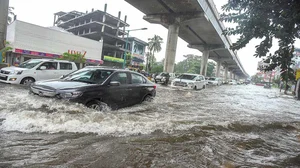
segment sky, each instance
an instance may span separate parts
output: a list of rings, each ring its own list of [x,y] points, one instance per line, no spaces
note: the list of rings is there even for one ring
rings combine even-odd
[[[54,14],[55,12],[62,11],[68,12],[74,10],[82,12],[91,11],[93,7],[96,10],[104,10],[104,4],[107,3],[107,12],[117,17],[119,11],[121,11],[121,18],[124,19],[124,16],[127,15],[127,21],[130,25],[129,29],[148,28],[147,30],[130,32],[130,36],[134,36],[143,40],[146,41],[155,35],[159,35],[164,39],[164,43],[162,45],[162,51],[156,54],[155,55],[157,60],[161,60],[165,57],[165,52],[167,36],[168,31],[163,26],[149,23],[143,19],[144,14],[123,0],[52,0],[10,0],[10,6],[15,8],[13,12],[17,15],[17,19],[19,20],[46,27],[53,26]],[[246,47],[237,51],[238,55],[243,66],[246,71],[249,75],[254,75],[257,71],[257,63],[260,59],[254,57],[255,47],[261,40],[252,40]],[[183,55],[191,54],[202,55],[200,51],[193,49],[188,48],[186,42],[179,38],[178,40],[176,56],[176,62],[184,60]],[[213,0],[219,12],[222,13],[221,6],[225,4],[228,0]],[[232,42],[236,41],[237,37],[230,37]],[[225,24],[225,26],[230,26],[230,24]]]

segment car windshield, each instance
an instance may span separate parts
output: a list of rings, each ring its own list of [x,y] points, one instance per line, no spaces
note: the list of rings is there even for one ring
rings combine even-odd
[[[185,74],[178,77],[180,79],[190,80],[194,80],[196,77],[196,75],[189,75]]]
[[[213,81],[217,79],[215,78],[209,78],[208,80],[209,80]]]
[[[32,59],[32,60],[27,61],[22,63],[22,64],[19,65],[20,68],[25,68],[30,69],[34,67],[43,61],[37,60]]]
[[[166,73],[160,73],[159,76],[166,76]]]
[[[86,83],[97,84],[101,84],[114,72],[109,70],[90,69],[83,69],[74,72],[63,78],[65,80],[77,81]]]

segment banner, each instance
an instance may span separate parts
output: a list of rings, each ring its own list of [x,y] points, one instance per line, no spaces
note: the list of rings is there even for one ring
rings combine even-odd
[[[112,62],[123,63],[124,61],[124,59],[114,57],[108,56],[104,56],[104,61],[108,61]]]

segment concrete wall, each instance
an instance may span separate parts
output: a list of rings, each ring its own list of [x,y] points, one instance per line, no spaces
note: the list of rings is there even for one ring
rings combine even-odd
[[[85,58],[97,60],[101,60],[102,50],[102,42],[100,42],[81,37],[75,35],[62,32],[48,28],[43,27],[24,22],[20,21],[16,21],[8,26],[7,38],[10,41],[13,48],[23,49],[28,50],[48,53],[55,54],[61,54],[70,50],[77,51],[82,53],[86,52]]]

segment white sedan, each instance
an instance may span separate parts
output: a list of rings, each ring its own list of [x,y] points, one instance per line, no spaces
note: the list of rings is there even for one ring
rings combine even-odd
[[[210,77],[209,79],[208,77],[208,83],[209,85],[213,85],[220,86],[222,84],[222,80],[219,78],[214,77]]]
[[[186,89],[193,89],[195,90],[202,89],[206,88],[206,81],[204,76],[196,74],[188,74],[186,73],[179,76],[179,77],[174,79],[171,84],[172,87],[174,87]]]

